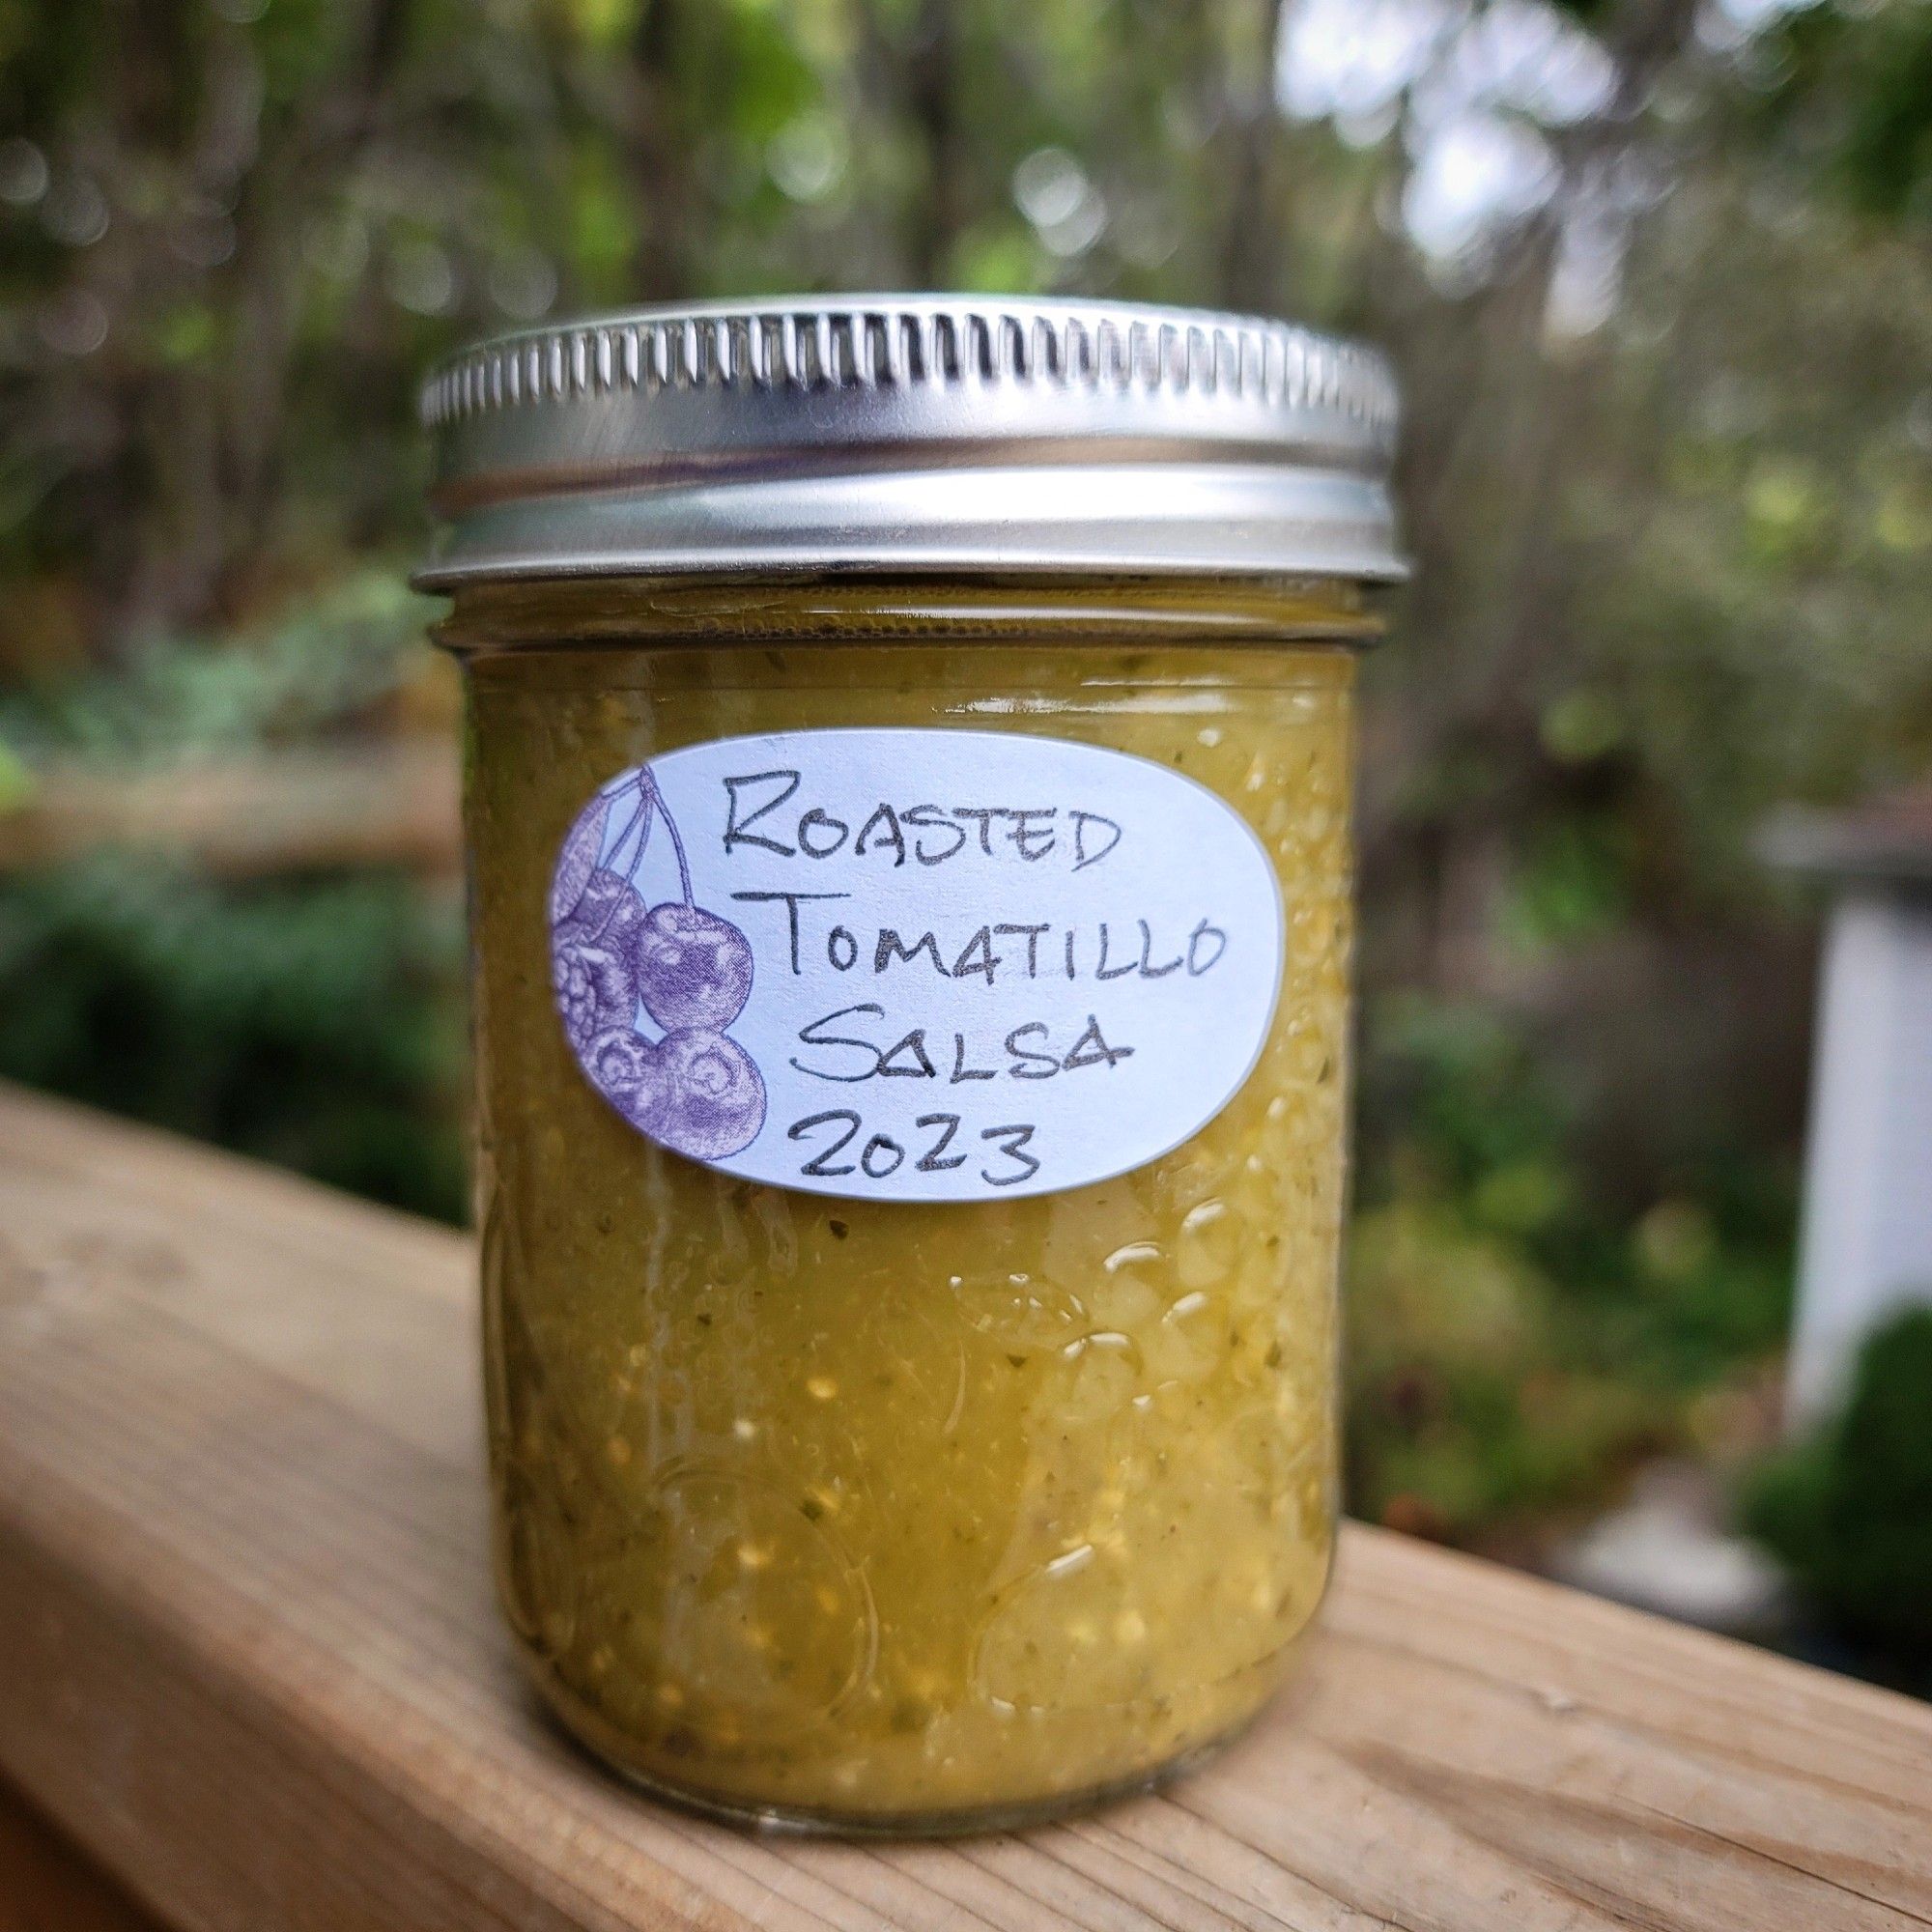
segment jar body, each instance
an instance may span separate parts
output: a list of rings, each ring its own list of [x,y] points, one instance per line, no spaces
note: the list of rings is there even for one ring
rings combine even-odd
[[[537,1683],[569,1727],[611,1762],[658,1791],[729,1814],[842,1829],[935,1829],[1008,1823],[1147,1781],[1243,1724],[1274,1690],[1325,1585],[1336,1525],[1336,1254],[1345,1194],[1352,610],[1342,588],[1315,586],[1236,642],[1168,612],[1151,628],[1131,608],[907,618],[902,602],[854,592],[804,612],[777,594],[756,614],[558,587],[496,615],[462,608],[444,634],[466,662],[486,1362],[499,1591]],[[856,727],[1001,730],[1128,753],[1191,778],[1241,817],[1269,855],[1285,905],[1281,993],[1255,1065],[1221,1110],[1177,1147],[1111,1179],[1017,1199],[885,1203],[758,1183],[668,1151],[618,1115],[582,1074],[558,1015],[544,906],[572,820],[611,776],[683,747],[756,733]]]

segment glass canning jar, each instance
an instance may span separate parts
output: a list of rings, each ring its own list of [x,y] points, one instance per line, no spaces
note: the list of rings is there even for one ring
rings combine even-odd
[[[431,384],[446,539],[422,580],[455,597],[439,636],[465,667],[487,1400],[500,1594],[533,1679],[568,1728],[646,1787],[730,1816],[852,1831],[1003,1825],[1149,1782],[1239,1728],[1277,1685],[1323,1590],[1336,1528],[1336,1287],[1346,1141],[1352,654],[1375,631],[1367,589],[1397,572],[1383,484],[1393,403],[1378,363],[1279,324],[1110,306],[871,299],[657,313],[538,332],[469,353]]]

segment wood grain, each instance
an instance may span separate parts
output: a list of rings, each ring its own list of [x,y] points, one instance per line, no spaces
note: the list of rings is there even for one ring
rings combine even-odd
[[[1170,1792],[1024,1835],[883,1847],[751,1837],[637,1800],[597,1772],[533,1712],[498,1626],[486,1570],[469,1243],[457,1236],[165,1138],[0,1089],[0,1769],[166,1922],[196,1928],[546,1932],[617,1927],[1302,1928],[1304,1932],[1586,1932],[1586,1928],[1894,1928],[1932,1925],[1932,1710],[1382,1532],[1350,1531],[1339,1579],[1300,1683],[1234,1751]]]
[[[41,868],[106,847],[163,854],[219,878],[243,879],[338,867],[403,867],[433,877],[454,878],[462,857],[458,750],[446,735],[424,733],[343,746],[296,749],[125,775],[94,764],[56,765],[37,772],[27,801],[0,813],[0,871]]]
[[[97,1868],[11,1791],[0,1785],[0,1932],[156,1932],[158,1921],[137,1908]]]

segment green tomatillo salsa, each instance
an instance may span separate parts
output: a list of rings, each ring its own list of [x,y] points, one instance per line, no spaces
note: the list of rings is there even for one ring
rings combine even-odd
[[[484,611],[448,629],[468,667],[483,1238],[492,1442],[503,1597],[547,1697],[600,1751],[651,1784],[730,1810],[883,1823],[1011,1815],[1136,1781],[1237,1727],[1271,1691],[1322,1590],[1334,1537],[1335,1289],[1344,1163],[1351,655],[1337,642],[1109,639],[1089,626],[1049,649],[992,636],[859,642],[820,634],[736,647],[666,637],[577,636],[576,591],[554,600],[548,645],[500,644]],[[1278,999],[1236,1091],[1179,1145],[1122,1174],[1018,1198],[871,1199],[856,1168],[846,1193],[741,1177],[677,1149],[727,1149],[718,1103],[670,1127],[671,1076],[627,1112],[584,1052],[596,1035],[596,972],[561,987],[548,902],[603,910],[574,873],[623,876],[636,827],[606,867],[560,855],[600,787],[690,747],[823,727],[980,731],[1000,731],[1131,754],[1192,781],[1239,817],[1272,868],[1283,911]],[[645,974],[633,1059],[702,1034],[725,1044],[749,1023],[738,964],[712,956],[662,823],[636,911],[595,928],[605,951],[633,960],[619,1004]],[[971,1113],[988,1080],[959,1095],[950,1037],[928,1048],[932,1112]],[[769,904],[734,912],[784,975],[789,935]],[[902,958],[876,975],[876,920],[858,943],[859,993],[900,984]],[[698,942],[696,986],[663,979],[667,932]],[[634,781],[606,814],[606,842],[639,815]],[[1186,956],[1185,931],[1152,940],[1148,975]],[[973,1073],[1004,1064],[993,1034],[964,1048]],[[1095,1061],[1055,1077],[1069,1092],[1117,1070]],[[805,1061],[831,1070],[869,1064],[852,1047]],[[803,947],[824,943],[809,902],[796,906]],[[809,1162],[816,1138],[780,1143],[779,1161]],[[1278,628],[1320,629],[1306,597]],[[869,1106],[862,1077],[831,1097]]]

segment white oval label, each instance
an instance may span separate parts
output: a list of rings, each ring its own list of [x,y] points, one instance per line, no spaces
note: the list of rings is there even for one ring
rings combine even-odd
[[[584,1075],[641,1134],[675,1151],[756,1182],[852,1198],[923,1202],[986,1200],[1070,1188],[1125,1173],[1177,1147],[1214,1117],[1247,1079],[1267,1036],[1281,982],[1285,921],[1272,865],[1250,827],[1197,782],[1141,757],[1060,739],[952,729],[849,728],[741,737],[690,746],[615,776],[590,800],[562,842],[549,904],[558,1011]]]

